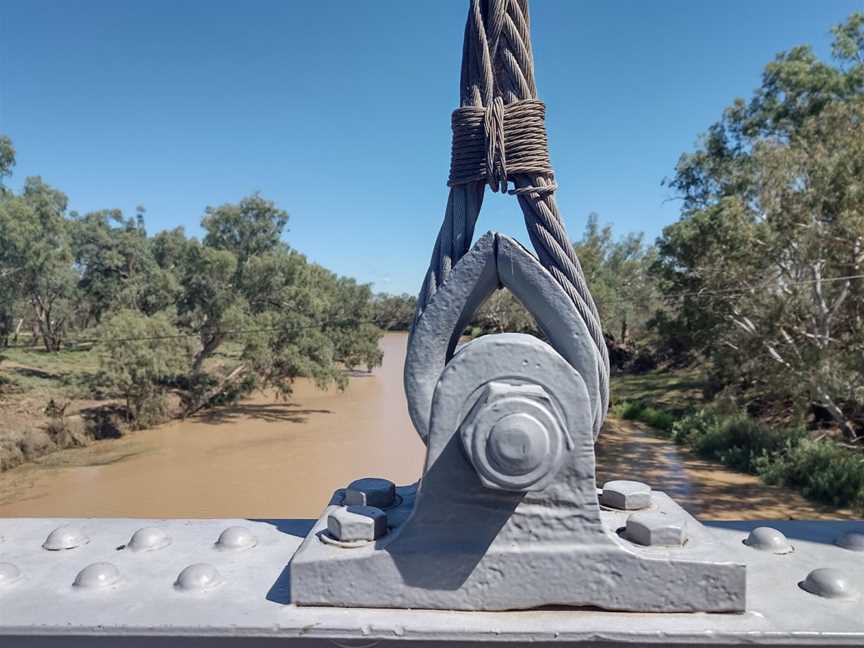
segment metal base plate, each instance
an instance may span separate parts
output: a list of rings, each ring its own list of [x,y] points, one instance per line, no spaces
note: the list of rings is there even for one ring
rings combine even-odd
[[[726,559],[747,564],[748,611],[743,614],[616,613],[593,610],[538,610],[507,613],[301,607],[290,606],[289,575],[285,566],[313,525],[309,520],[255,520],[0,519],[0,562],[15,564],[22,574],[19,581],[0,587],[0,644],[12,646],[58,645],[117,645],[116,637],[124,637],[124,645],[158,645],[160,638],[173,645],[218,646],[257,645],[279,640],[279,645],[331,645],[328,640],[372,643],[409,640],[424,645],[555,643],[577,645],[718,645],[753,644],[780,646],[861,645],[864,641],[864,604],[861,599],[843,600],[823,598],[804,591],[799,585],[813,568],[832,567],[847,573],[859,590],[864,590],[864,554],[836,546],[835,541],[844,531],[864,532],[864,523],[784,521],[706,523],[703,532],[727,551]],[[173,585],[181,569],[194,562],[210,562],[225,579],[220,587],[198,595],[180,592]],[[123,583],[102,592],[78,592],[72,585],[80,569],[99,560],[116,564]],[[769,525],[786,534],[796,551],[779,555],[754,550],[743,543],[752,528]],[[68,551],[49,552],[40,547],[49,533],[58,526],[71,523],[82,528],[91,541]],[[119,550],[141,526],[165,529],[173,543],[152,553]],[[255,547],[235,552],[214,550],[214,544],[224,528],[243,525],[258,539]],[[604,511],[604,519],[624,516]]]
[[[688,538],[683,547],[643,546],[627,539],[624,529],[630,511],[600,510],[600,517],[608,536],[617,540],[591,544],[546,545],[527,543],[515,549],[495,538],[477,557],[468,549],[463,551],[461,541],[449,544],[440,540],[419,544],[416,536],[398,546],[400,528],[415,507],[415,487],[400,487],[401,504],[388,511],[389,533],[377,541],[346,549],[326,540],[327,516],[342,503],[342,492],[338,490],[291,562],[292,602],[303,605],[445,609],[521,609],[546,605],[594,606],[609,609],[638,610],[740,612],[745,611],[745,565],[729,562],[729,546],[706,531],[699,522],[663,493],[653,493],[651,508],[642,511],[679,520],[686,526]],[[454,526],[454,538],[460,529]]]

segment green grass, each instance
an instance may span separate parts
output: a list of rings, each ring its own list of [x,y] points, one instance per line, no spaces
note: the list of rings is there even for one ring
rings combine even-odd
[[[643,422],[656,429],[668,433],[677,419],[703,404],[703,383],[700,372],[694,368],[675,371],[667,371],[659,370],[637,375],[617,375],[612,377],[611,384],[612,402],[611,411],[614,416],[628,420],[637,420]]]
[[[674,412],[684,412],[702,404],[704,380],[698,369],[688,369],[669,371],[659,370],[637,375],[617,375],[612,377],[611,388],[613,406],[629,403],[651,404],[657,408]]]
[[[42,348],[36,347],[0,349],[0,354],[9,361],[41,369],[47,372],[56,373],[67,373],[77,371],[92,371],[98,367],[98,357],[89,344],[75,347],[68,347],[56,352],[47,352]]]
[[[718,460],[728,466],[741,471],[758,474],[768,458],[778,456],[799,443],[808,435],[805,429],[796,427],[790,428],[770,427],[742,413],[722,413],[711,407],[698,410],[677,420],[672,427],[672,437],[677,443],[690,447],[702,456]]]
[[[668,411],[656,408],[639,401],[626,401],[612,407],[612,413],[613,415],[626,420],[637,420],[643,422],[656,429],[665,432],[670,432],[674,424],[677,419],[676,415]]]
[[[68,346],[57,352],[48,352],[41,346],[18,346],[0,350],[0,393],[40,392],[52,397],[87,399],[99,396],[101,392],[98,384],[100,356],[98,350],[88,343]],[[206,361],[205,366],[212,369],[221,366],[233,367],[243,352],[243,346],[233,341],[227,341]]]
[[[66,348],[54,354],[39,348],[23,348],[19,347],[2,350],[3,360],[0,364],[0,373],[18,388],[24,390],[58,390],[64,393],[82,395],[88,391],[87,385],[98,376],[98,355],[88,346]]]

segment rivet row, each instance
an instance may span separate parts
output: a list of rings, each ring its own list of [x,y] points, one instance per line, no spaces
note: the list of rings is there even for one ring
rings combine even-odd
[[[62,551],[75,549],[89,543],[90,539],[81,528],[73,525],[63,525],[53,530],[42,544],[42,548],[48,551]],[[124,547],[136,552],[143,551],[153,551],[165,548],[171,544],[172,539],[164,530],[157,527],[144,527],[136,531]],[[240,551],[250,549],[257,545],[257,538],[250,530],[242,526],[231,526],[222,531],[214,545],[216,549],[227,551]]]

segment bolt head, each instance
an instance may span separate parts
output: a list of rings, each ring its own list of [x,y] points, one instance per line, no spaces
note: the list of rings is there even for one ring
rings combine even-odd
[[[0,562],[0,588],[12,585],[20,580],[22,576],[21,572],[17,566],[11,563],[5,562]]]
[[[143,551],[155,551],[166,547],[171,544],[171,538],[164,530],[156,527],[145,527],[135,531],[127,545],[129,549],[136,552]]]
[[[812,571],[807,575],[806,579],[798,585],[807,592],[826,598],[841,599],[855,598],[858,593],[846,573],[834,568],[820,568]]]
[[[518,475],[528,474],[541,464],[549,449],[549,441],[540,421],[526,413],[515,413],[504,416],[492,425],[487,440],[487,451],[490,462],[498,470],[507,474]]]
[[[492,380],[481,388],[471,409],[460,427],[463,446],[483,485],[491,489],[520,492],[542,490],[553,480],[563,460],[566,424],[554,401],[544,388],[535,384],[511,384]]]
[[[174,584],[175,588],[181,591],[193,593],[203,593],[218,588],[224,583],[224,579],[214,566],[206,563],[197,563],[188,566],[181,571]]]
[[[784,554],[792,552],[793,548],[783,533],[776,529],[769,527],[757,527],[750,532],[744,544],[758,550],[778,554]]]
[[[347,506],[369,506],[383,509],[391,507],[395,502],[395,484],[388,480],[380,478],[364,478],[353,481],[346,489],[342,503]]]
[[[240,526],[234,526],[226,529],[221,533],[215,545],[216,549],[228,551],[240,551],[252,548],[257,545],[257,538],[246,527]]]
[[[600,503],[608,507],[623,510],[636,510],[648,508],[651,504],[651,487],[639,481],[621,480],[615,480],[604,483],[600,497]]]
[[[359,505],[338,507],[328,515],[327,530],[332,537],[343,542],[373,541],[385,535],[387,530],[387,514],[379,508]]]
[[[632,513],[627,520],[625,530],[625,537],[634,543],[646,546],[680,546],[684,544],[687,538],[686,529],[686,522],[683,518],[661,512],[649,511]]]
[[[108,589],[118,584],[121,578],[120,573],[117,567],[111,563],[105,562],[97,562],[86,567],[79,572],[74,581],[73,586],[82,590],[103,590]]]
[[[851,551],[864,552],[864,532],[844,532],[836,541],[837,545],[843,548]]]
[[[88,543],[89,539],[85,533],[78,527],[70,525],[64,525],[53,530],[47,537],[42,546],[45,549],[51,551],[57,551],[74,549]]]

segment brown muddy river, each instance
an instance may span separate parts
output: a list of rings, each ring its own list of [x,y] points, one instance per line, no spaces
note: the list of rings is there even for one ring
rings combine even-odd
[[[80,449],[60,452],[0,475],[0,516],[83,517],[317,517],[334,490],[361,476],[382,476],[399,483],[412,483],[420,475],[425,449],[408,418],[401,381],[407,336],[390,333],[383,338],[384,364],[370,375],[354,376],[345,392],[317,390],[305,380],[298,381],[291,401],[282,402],[265,393],[238,405]],[[615,478],[639,479],[668,492],[693,513],[707,519],[742,519],[851,517],[849,512],[819,507],[786,490],[763,485],[754,477],[733,473],[696,457],[632,425],[611,421],[600,437],[598,481]]]

